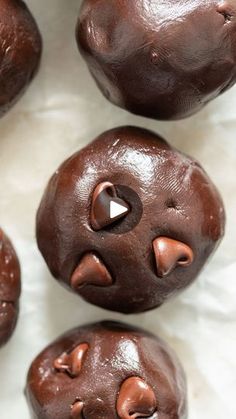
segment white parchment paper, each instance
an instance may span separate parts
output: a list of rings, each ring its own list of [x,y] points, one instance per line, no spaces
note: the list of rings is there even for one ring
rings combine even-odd
[[[79,0],[28,0],[28,4],[36,17],[44,38],[44,51],[41,68],[37,78],[19,103],[0,123],[0,224],[11,237],[17,249],[21,261],[23,287],[20,317],[17,329],[10,343],[0,351],[0,419],[28,419],[29,415],[23,392],[27,370],[32,359],[51,341],[66,330],[83,323],[103,319],[120,319],[143,327],[160,335],[172,345],[184,365],[188,377],[189,395],[189,419],[236,419],[235,393],[236,389],[236,137],[236,87],[192,118],[179,122],[158,122],[136,117],[114,107],[105,100],[97,89],[77,51],[74,35],[74,29],[80,4]],[[125,124],[132,124],[150,128],[160,133],[175,146],[198,159],[215,182],[223,195],[228,219],[225,240],[195,284],[180,296],[159,309],[142,315],[124,316],[102,310],[85,303],[78,297],[64,290],[51,277],[36,246],[34,229],[35,223],[35,213],[48,178],[62,161],[106,129]]]

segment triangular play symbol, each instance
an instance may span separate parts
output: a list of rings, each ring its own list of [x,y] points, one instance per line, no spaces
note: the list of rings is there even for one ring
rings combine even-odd
[[[110,218],[113,219],[120,216],[125,214],[129,212],[128,208],[112,200],[110,202]]]

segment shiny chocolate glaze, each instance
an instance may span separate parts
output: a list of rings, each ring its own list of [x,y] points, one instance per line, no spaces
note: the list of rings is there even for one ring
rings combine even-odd
[[[236,4],[234,0],[185,0],[166,0],[162,1],[152,0],[83,0],[76,32],[77,42],[82,55],[85,59],[89,69],[101,91],[111,102],[136,114],[157,119],[179,119],[189,116],[198,111],[206,104],[233,85],[236,79]]]
[[[41,55],[42,42],[39,31],[35,21],[24,2],[20,0],[0,0],[0,90],[0,118],[11,108],[24,92],[34,76],[38,68]]]
[[[117,322],[103,322],[74,329],[58,339],[43,351],[33,362],[28,374],[26,393],[32,419],[139,419],[186,419],[187,415],[185,377],[181,366],[173,353],[162,340],[144,331]],[[72,375],[71,370],[72,364],[77,373]]]
[[[107,309],[128,313],[145,311],[160,305],[170,297],[186,287],[195,279],[223,236],[225,219],[222,201],[215,187],[203,169],[196,161],[172,148],[162,139],[150,131],[132,127],[122,127],[103,133],[93,142],[64,162],[52,177],[46,189],[37,214],[37,238],[39,247],[53,275],[67,287],[73,289],[87,301]],[[108,202],[119,198],[124,207],[125,214],[117,220],[109,219]],[[110,192],[98,200],[97,195],[98,187],[102,194],[107,183]]]
[[[12,334],[15,328],[17,320],[19,308],[18,302],[21,290],[20,273],[20,267],[18,259],[14,249],[9,239],[0,228],[0,346],[6,343]]]

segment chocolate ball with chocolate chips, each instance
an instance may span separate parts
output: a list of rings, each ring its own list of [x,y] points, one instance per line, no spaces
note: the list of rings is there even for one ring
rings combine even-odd
[[[0,346],[6,343],[11,336],[15,328],[17,320],[19,308],[18,300],[19,300],[21,288],[20,275],[20,265],[16,254],[11,242],[0,228]]]
[[[103,322],[74,329],[58,339],[43,351],[33,362],[28,374],[26,393],[32,419],[133,419],[137,418],[158,419],[186,419],[187,415],[186,400],[186,388],[185,377],[181,365],[172,351],[162,340],[144,331],[117,322]]]
[[[41,54],[42,43],[40,34],[36,23],[33,17],[24,2],[20,0],[0,0],[0,36],[1,40],[0,47],[0,117],[6,113],[11,108],[24,92],[34,76],[38,68]]]
[[[180,119],[191,115],[203,108],[206,104],[233,85],[236,80],[236,3],[232,0],[206,0],[166,0],[162,1],[152,0],[83,0],[76,32],[77,42],[82,55],[86,60],[88,67],[98,86],[106,97],[113,103],[136,114],[157,119]]]
[[[37,238],[38,244],[51,272],[62,284],[80,294],[85,300],[107,309],[128,313],[141,312],[159,306],[166,300],[186,287],[195,279],[223,236],[225,222],[223,204],[218,192],[206,173],[198,163],[170,146],[158,136],[147,130],[131,127],[122,127],[103,133],[93,142],[63,163],[50,180],[45,192],[37,214]]]

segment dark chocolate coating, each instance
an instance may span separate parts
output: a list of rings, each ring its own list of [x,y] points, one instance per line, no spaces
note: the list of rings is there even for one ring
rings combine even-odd
[[[227,1],[215,0],[166,0],[162,1],[152,0],[83,0],[76,32],[78,46],[98,86],[106,97],[113,103],[136,114],[157,119],[180,119],[191,115],[200,110],[203,106],[233,85],[236,80],[236,3],[232,0]]]
[[[15,328],[17,320],[19,308],[18,300],[19,300],[21,288],[20,273],[20,265],[16,254],[11,242],[0,228],[0,346],[6,343],[11,336]]]
[[[24,2],[20,0],[0,0],[0,88],[0,118],[11,108],[24,92],[34,76],[38,68],[41,55],[41,50],[42,46],[41,37],[35,21]]]
[[[154,308],[190,284],[196,277],[224,234],[225,217],[222,201],[215,187],[205,172],[197,162],[171,147],[162,139],[150,131],[132,127],[122,127],[103,133],[93,142],[63,163],[50,180],[40,205],[37,216],[37,239],[39,247],[53,275],[67,287],[75,289],[85,300],[107,309],[128,313],[139,312]],[[106,211],[99,213],[99,223],[105,226],[96,231],[94,226],[94,216],[99,207],[93,203],[98,185],[104,182],[115,185],[116,195],[129,206],[129,211],[125,216],[114,223],[107,224]],[[102,213],[105,218],[103,224],[101,218]]]
[[[48,347],[34,360],[28,373],[26,393],[32,419],[139,419],[187,419],[185,375],[179,362],[170,348],[160,339],[139,329],[133,328],[123,324],[114,322],[103,322],[74,329],[58,339]],[[78,366],[76,374],[71,375],[71,364]]]

